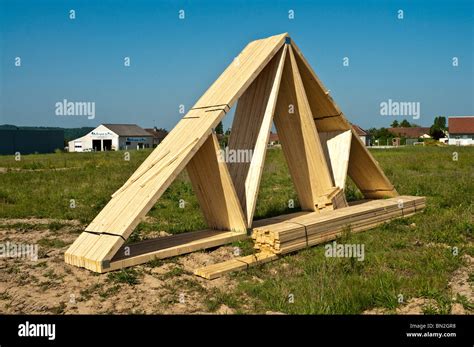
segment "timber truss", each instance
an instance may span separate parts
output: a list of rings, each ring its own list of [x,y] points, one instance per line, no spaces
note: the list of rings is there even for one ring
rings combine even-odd
[[[348,174],[367,200],[398,196],[396,191],[366,148],[318,78],[294,42],[286,33],[250,42],[161,143],[112,197],[108,203],[65,253],[65,262],[97,272],[105,272],[150,261],[217,246],[246,238],[252,227],[255,208],[271,127],[275,125],[302,210],[314,212],[332,210],[347,206],[344,190]],[[183,169],[187,171],[209,229],[143,241],[135,244],[125,244],[126,240],[168,187]],[[229,143],[229,150],[251,150],[253,154],[250,162],[226,163],[219,159],[219,145],[214,129],[238,100]]]

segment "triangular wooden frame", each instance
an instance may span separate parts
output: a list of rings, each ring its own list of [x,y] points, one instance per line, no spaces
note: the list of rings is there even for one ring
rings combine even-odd
[[[395,197],[397,193],[374,159],[361,142],[294,42],[286,33],[251,42],[246,47],[119,190],[113,194],[109,202],[64,254],[67,263],[98,272],[104,272],[138,264],[157,258],[164,258],[220,245],[245,238],[252,225],[258,191],[272,122],[275,124],[302,209],[309,211],[331,210],[347,205],[343,192],[347,173],[367,198]],[[204,216],[210,229],[182,234],[128,245],[124,243],[138,224],[180,172],[186,168]],[[254,153],[248,163],[225,163],[219,156],[219,145],[213,130],[238,99],[229,145],[230,150],[250,150]]]

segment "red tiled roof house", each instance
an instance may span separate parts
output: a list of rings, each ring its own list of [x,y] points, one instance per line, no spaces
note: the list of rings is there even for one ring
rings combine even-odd
[[[448,130],[449,136],[448,145],[474,145],[474,116],[466,116],[462,117],[448,117]]]
[[[411,139],[417,139],[421,137],[427,137],[424,135],[429,135],[430,131],[430,127],[396,127],[394,128],[388,128],[388,131],[396,136],[403,137]]]

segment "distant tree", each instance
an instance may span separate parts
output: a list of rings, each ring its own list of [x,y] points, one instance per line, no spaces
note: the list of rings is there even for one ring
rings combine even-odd
[[[370,137],[375,138],[375,137],[377,130],[377,129],[373,127],[367,130],[367,131],[370,136]]]
[[[374,128],[370,128],[368,131],[369,135],[370,135],[371,141],[374,144],[384,145],[391,142],[395,135],[390,132],[387,128],[383,128],[378,129]]]
[[[446,131],[447,130],[446,125],[446,118],[442,116],[438,117],[435,117],[434,120],[433,124],[430,128],[430,135],[433,139],[438,140],[441,138],[445,137],[445,135],[444,131]]]
[[[410,123],[405,119],[404,118],[400,124],[400,127],[410,127]]]
[[[226,136],[229,136],[231,133],[231,128],[228,128],[225,133]]]
[[[430,135],[433,139],[438,140],[441,138],[443,138],[445,135],[443,131],[438,127],[438,126],[434,125],[430,128]]]
[[[446,124],[446,118],[443,116],[438,116],[440,117],[435,117],[433,126],[434,125],[437,125],[440,129],[445,130],[447,129]]]
[[[395,128],[398,127],[399,127],[399,122],[396,120],[394,120],[391,125],[391,127]]]
[[[223,135],[224,133],[222,121],[216,126],[215,130],[216,132],[216,134]]]
[[[394,135],[386,128],[383,127],[378,130],[378,137],[387,138],[392,138]]]

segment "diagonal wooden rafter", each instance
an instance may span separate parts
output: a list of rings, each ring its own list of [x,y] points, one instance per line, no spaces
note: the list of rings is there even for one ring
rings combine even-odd
[[[238,231],[246,233],[247,226],[245,222],[243,212],[226,165],[222,160],[218,151],[220,150],[218,141],[216,136],[213,132],[188,164],[186,168],[204,216],[207,222],[208,227],[213,229]]]
[[[302,209],[312,211],[319,210],[322,198],[323,205],[331,201],[324,202],[324,197],[333,192],[335,188],[328,168],[319,137],[298,68],[292,48],[289,46],[289,59],[286,59],[274,120],[277,131],[288,166]]]
[[[352,133],[351,148],[348,169],[348,174],[364,195],[365,198],[377,198],[394,197],[398,195],[394,187],[384,173],[377,162],[370,153],[362,142],[333,99],[299,49],[293,40],[291,44],[294,51],[297,63],[308,98],[313,115],[318,131],[322,132],[345,131],[350,129]]]
[[[228,162],[228,167],[246,218],[247,227],[251,227],[256,204],[257,195],[263,169],[269,136],[284,64],[287,52],[287,45],[285,45],[239,99],[232,126],[232,131],[229,142],[228,153],[241,154],[236,156],[237,162]]]
[[[348,174],[360,190],[366,199],[378,199],[398,196],[397,192],[384,173],[377,162],[364,145],[357,134],[353,131],[348,167]]]

